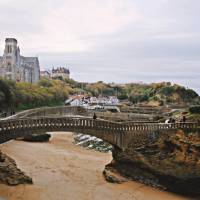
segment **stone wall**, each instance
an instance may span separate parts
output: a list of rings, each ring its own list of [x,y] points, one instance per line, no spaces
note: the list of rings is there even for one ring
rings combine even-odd
[[[121,113],[101,112],[90,110],[88,110],[82,107],[72,106],[60,106],[58,107],[45,107],[27,110],[19,113],[10,117],[6,118],[7,119],[21,118],[28,117],[36,117],[40,116],[47,117],[54,116],[52,117],[58,116],[58,117],[70,115],[79,115],[83,116],[92,117],[95,112],[97,116],[97,117],[111,121],[143,121],[141,122],[148,121],[146,122],[154,121],[154,119],[156,116],[149,114],[126,113]]]

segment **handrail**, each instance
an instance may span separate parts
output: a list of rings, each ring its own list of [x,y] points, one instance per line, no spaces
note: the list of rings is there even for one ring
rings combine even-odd
[[[29,118],[31,117],[15,119],[0,120],[0,144],[16,138],[25,136],[32,133],[36,131],[78,131],[98,137],[106,141],[123,149],[126,145],[127,140],[123,138],[128,133],[132,137],[133,137],[137,140],[142,140],[145,138],[148,142],[149,138],[148,135],[151,133],[164,130],[168,131],[180,129],[189,130],[200,130],[200,124],[191,122],[183,123],[175,123],[171,124],[159,123],[137,123],[127,124],[119,122],[115,122],[99,119],[94,119],[87,117],[79,117],[75,116],[71,117],[47,117],[42,116]]]
[[[66,117],[59,117],[55,118],[51,117],[39,117],[35,118],[30,118],[14,119],[10,119],[5,121],[0,121],[0,131],[5,130],[13,129],[15,130],[19,128],[27,128],[31,129],[31,128],[36,126],[42,128],[44,127],[44,124],[50,124],[50,126],[54,127],[56,123],[60,125],[59,126],[65,125],[69,120],[71,124],[71,126],[84,128],[87,123],[87,127],[96,128],[102,127],[108,130],[113,130],[117,126],[119,130],[123,130],[127,131],[132,130],[139,131],[158,130],[173,129],[182,128],[186,129],[195,128],[199,128],[199,124],[194,122],[178,123],[164,124],[166,123],[144,123],[124,124],[125,123],[107,121],[98,119],[94,120],[91,118]]]

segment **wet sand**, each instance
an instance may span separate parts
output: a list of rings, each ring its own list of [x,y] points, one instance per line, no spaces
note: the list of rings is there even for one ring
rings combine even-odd
[[[73,137],[72,133],[52,133],[52,137],[49,143],[32,143],[20,141],[13,141],[0,145],[0,149],[15,160],[19,168],[32,178],[34,183],[33,185],[29,185],[9,186],[0,184],[0,199],[9,200],[162,200],[186,200],[186,198],[169,193],[160,191],[150,187],[145,186],[139,183],[130,181],[122,184],[114,184],[106,182],[102,174],[105,165],[109,163],[112,159],[111,154],[97,152],[93,150],[87,150],[82,147],[73,144]]]

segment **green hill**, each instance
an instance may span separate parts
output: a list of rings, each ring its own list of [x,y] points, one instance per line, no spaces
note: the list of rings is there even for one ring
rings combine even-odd
[[[0,79],[0,110],[20,110],[43,106],[49,106],[62,105],[69,95],[85,93],[84,94],[95,96],[103,95],[101,96],[108,96],[112,95],[116,96],[121,100],[127,100],[133,103],[133,104],[140,103],[151,105],[178,104],[199,105],[200,103],[200,98],[198,94],[191,89],[186,89],[185,87],[175,84],[173,85],[169,82],[156,83],[148,84],[138,84],[134,83],[126,84],[108,84],[101,81],[94,83],[83,83],[75,81],[72,79],[65,79],[59,78],[61,79],[48,80],[50,79],[42,79],[36,84],[25,83],[19,82],[15,82],[7,80]]]

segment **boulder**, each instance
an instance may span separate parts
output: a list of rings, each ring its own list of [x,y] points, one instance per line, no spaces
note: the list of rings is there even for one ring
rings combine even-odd
[[[115,183],[119,184],[125,182],[126,182],[129,180],[127,179],[118,173],[116,169],[113,166],[113,162],[109,163],[111,164],[106,165],[105,170],[104,168],[103,174],[106,180],[111,183]]]
[[[75,132],[74,136],[74,140],[77,146],[78,145],[79,145],[88,149],[93,149],[100,152],[104,152],[106,153],[111,151],[113,146],[108,143],[104,141],[103,140],[96,137],[84,134],[79,134],[81,133],[76,134]]]
[[[31,142],[48,142],[51,136],[50,134],[44,133],[33,133],[35,134],[30,134],[22,138],[19,139],[21,140]]]

